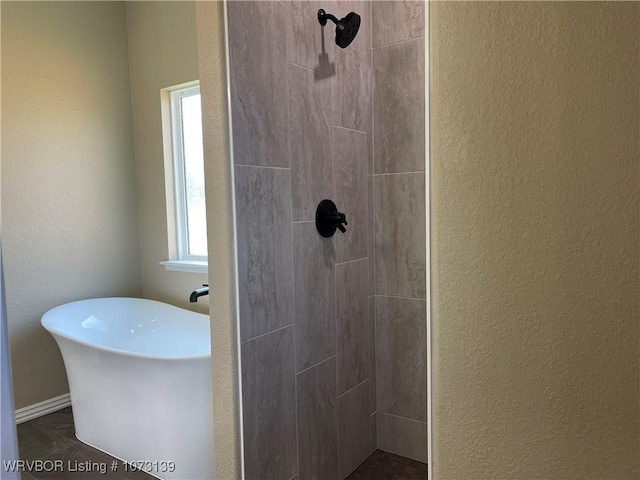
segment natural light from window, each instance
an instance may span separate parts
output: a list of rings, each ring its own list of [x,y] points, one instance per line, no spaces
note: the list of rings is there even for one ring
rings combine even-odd
[[[169,260],[161,262],[168,270],[207,272],[207,245],[203,142],[200,87],[196,81],[191,83],[163,89],[161,93],[163,117],[163,137],[165,157],[165,163],[168,237],[169,241],[168,250]]]
[[[184,170],[186,210],[187,246],[189,256],[207,256],[206,210],[205,203],[203,145],[201,107],[201,97],[199,93],[194,95],[181,97],[183,147],[184,151]]]

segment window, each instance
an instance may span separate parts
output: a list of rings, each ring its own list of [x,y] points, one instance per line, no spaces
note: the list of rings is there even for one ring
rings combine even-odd
[[[207,247],[202,124],[200,86],[196,82],[162,90],[163,131],[165,162],[165,183],[167,194],[168,229],[169,239],[169,261],[161,262],[168,269],[173,270],[203,272],[207,272]]]

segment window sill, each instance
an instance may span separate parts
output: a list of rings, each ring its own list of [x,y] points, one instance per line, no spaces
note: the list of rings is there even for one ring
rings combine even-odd
[[[164,266],[166,270],[171,271],[176,271],[194,273],[199,273],[208,274],[208,263],[205,261],[183,260],[170,260],[160,262],[160,264]]]

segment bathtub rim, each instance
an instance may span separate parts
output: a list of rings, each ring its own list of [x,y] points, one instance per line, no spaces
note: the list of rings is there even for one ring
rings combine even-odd
[[[128,351],[96,344],[88,342],[79,338],[59,331],[45,325],[45,319],[50,313],[63,308],[63,307],[79,303],[85,303],[90,301],[103,300],[139,300],[159,304],[191,313],[208,317],[208,315],[178,307],[174,305],[154,300],[137,297],[98,297],[79,300],[65,303],[52,308],[46,311],[42,316],[40,322],[41,326],[50,334],[55,338],[59,336],[75,343],[80,344],[98,350],[121,355],[144,359],[177,361],[186,361],[204,359],[211,359],[211,340],[209,335],[209,354],[182,355],[178,356],[166,355],[154,355]]]

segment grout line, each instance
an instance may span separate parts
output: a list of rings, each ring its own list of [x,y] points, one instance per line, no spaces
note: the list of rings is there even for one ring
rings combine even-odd
[[[362,257],[355,259],[346,261],[335,263],[335,266],[338,266],[347,264],[357,262],[368,259],[368,257]],[[367,291],[368,289],[368,284],[367,286]],[[368,282],[368,279],[367,280]]]
[[[290,75],[289,63],[286,67],[287,115],[287,149],[289,168],[289,200],[291,216],[291,222],[290,229],[292,245],[291,251],[292,281],[291,287],[292,291],[293,329],[293,340],[294,356],[293,360],[294,368],[294,394],[296,449],[295,455],[296,461],[296,476],[300,471],[300,461],[299,456],[300,452],[299,439],[298,397],[297,368],[298,368],[297,353],[296,316],[295,274],[295,243],[294,235],[292,177],[291,160],[291,114],[290,110],[291,104]]]
[[[413,38],[404,39],[382,45],[372,46],[372,50],[376,50],[391,46],[397,45],[402,43],[406,43],[417,40],[421,39],[425,40],[425,35],[419,35],[421,36],[411,37]]]
[[[377,369],[377,329],[376,300],[376,240],[375,236],[376,224],[375,193],[375,134],[372,133],[372,162],[370,202],[371,202],[371,219],[369,223],[370,232],[367,234],[370,236],[371,248],[370,253],[372,257],[369,263],[369,267],[374,271],[371,274],[373,282],[373,305],[372,312],[369,312],[370,317],[369,322],[372,338],[369,340],[373,342],[373,356],[370,375],[375,377],[375,386],[373,394],[373,415],[377,414],[377,405],[378,393],[377,395],[379,377]],[[373,91],[374,87],[372,77],[372,130],[375,130],[375,121],[373,111],[373,101],[374,96]],[[377,418],[376,420],[376,440],[377,438]],[[377,450],[378,444],[377,439],[375,447]],[[373,71],[373,59],[372,61],[372,73]],[[372,301],[369,301],[370,306]]]
[[[335,396],[336,400],[334,404],[334,413],[336,421],[336,427],[335,439],[337,447],[337,453],[335,463],[338,475],[340,471],[340,448],[341,444],[340,425],[340,418],[338,405],[339,391],[339,384],[340,360],[338,359],[339,349],[340,325],[338,314],[337,277],[337,270],[335,260],[335,243],[334,246],[333,290],[334,300],[333,318],[335,333],[335,381]],[[331,159],[332,191],[334,198],[336,193],[335,180],[335,169],[336,159],[335,148],[334,129],[331,127],[330,139],[331,143],[330,147]],[[333,89],[336,82],[332,82],[332,87],[331,95],[334,95]],[[333,119],[333,103],[332,105],[332,121]]]
[[[291,66],[298,67],[305,70],[312,72],[315,72],[315,69],[302,65],[299,64],[292,61],[287,61],[286,63]]]
[[[376,444],[371,445],[371,418],[375,418],[377,407],[377,385],[378,381],[376,359],[377,349],[375,333],[376,324],[375,309],[375,234],[375,206],[374,199],[375,179],[373,175],[375,171],[375,110],[374,106],[375,90],[375,71],[373,46],[374,32],[373,12],[374,8],[373,0],[369,1],[370,39],[368,52],[370,67],[369,77],[370,113],[370,129],[371,141],[367,143],[371,150],[367,159],[367,172],[372,178],[367,178],[367,185],[368,190],[367,197],[367,217],[371,213],[371,218],[367,220],[367,234],[372,249],[367,250],[369,274],[367,289],[369,295],[367,300],[369,309],[368,314],[369,342],[374,344],[368,346],[369,354],[369,377],[370,381],[368,394],[370,404],[369,408],[373,410],[370,416],[369,427],[369,434],[370,450],[373,445],[373,451],[377,451],[377,421],[375,422],[376,438]],[[373,292],[370,291],[372,280]],[[370,357],[373,350],[373,358]],[[371,391],[373,387],[373,399]]]
[[[369,416],[371,416],[371,411],[375,412],[375,393],[372,404],[371,391],[373,387],[373,378],[374,374],[372,372],[374,367],[373,364],[374,357],[371,353],[371,346],[375,351],[375,344],[373,341],[373,332],[371,326],[371,315],[374,314],[370,303],[375,303],[375,297],[367,296],[367,368],[369,383],[369,387],[367,393],[367,401]],[[369,268],[371,268],[370,262],[367,261],[367,294],[369,290],[370,275]],[[371,441],[371,426],[369,426],[369,441]]]
[[[352,128],[350,128],[338,125],[331,125],[333,128],[345,130],[350,132],[354,132],[364,134],[365,134],[366,136],[367,132],[360,130]],[[368,157],[367,160],[367,165],[368,163]]]
[[[329,108],[329,151],[330,159],[329,163],[331,170],[331,192],[332,198],[336,198],[335,175],[335,166],[336,162],[335,155],[335,143],[334,132],[331,123],[333,119],[333,105],[331,101],[331,104]],[[331,85],[330,94],[333,95],[333,90],[332,92],[333,85]]]
[[[369,381],[369,378],[366,378],[366,379],[362,381],[353,387],[349,389],[340,395],[339,394],[338,399],[342,398],[343,397],[354,390],[361,386],[368,381]],[[369,395],[369,391],[367,391],[367,395]]]
[[[299,375],[308,371],[309,370],[314,368],[322,364],[331,360],[332,359],[336,358],[336,355],[333,355],[329,357],[301,370],[302,371],[297,372],[296,375]]]
[[[418,174],[426,174],[426,170],[420,170],[418,171],[397,172],[391,172],[375,173],[371,174],[375,177],[378,177],[396,175]]]
[[[368,2],[368,11],[367,13],[369,17],[369,21],[368,24],[369,28],[368,33],[369,33],[368,44],[368,48],[371,49],[373,45],[374,30],[373,13],[373,1],[375,0],[372,0]]]
[[[339,343],[338,339],[340,334],[338,315],[337,282],[337,269],[334,265],[334,313],[335,329],[336,333],[335,338],[335,349],[336,353],[335,372],[335,397],[336,399],[334,407],[336,422],[336,441],[338,453],[336,460],[337,470],[338,474],[340,471],[340,450],[341,452],[340,418],[338,405],[339,393],[339,374],[340,364],[338,358]]]
[[[377,412],[377,390],[378,382],[379,378],[377,368],[377,358],[378,354],[377,349],[377,304],[376,299],[374,294],[373,307],[373,348],[373,369],[375,377],[374,404],[373,412],[374,416]],[[376,428],[377,431],[377,425]]]
[[[371,153],[370,151],[371,159],[371,171],[367,170],[369,174],[373,175],[376,171],[375,166],[375,118],[375,69],[373,49],[369,49],[370,60],[369,84],[370,92],[370,125],[367,127],[372,131],[370,132],[371,138]],[[369,167],[369,159],[367,159],[367,167]]]
[[[415,300],[426,301],[426,298],[412,297],[400,296],[394,295],[378,294],[375,296],[386,298],[392,298],[410,300]]]
[[[270,331],[249,338],[241,341],[241,345],[246,343],[250,341],[258,339],[285,329],[294,325],[295,324],[291,323],[286,325]]]
[[[377,429],[377,417],[375,417],[377,412],[378,386],[379,377],[377,369],[377,308],[376,293],[377,289],[376,246],[376,205],[375,201],[376,197],[375,192],[376,181],[375,177],[376,167],[375,154],[376,148],[375,121],[375,92],[376,88],[374,44],[373,17],[374,4],[373,6],[373,0],[370,2],[371,28],[371,49],[369,50],[370,60],[370,73],[371,123],[370,127],[371,131],[371,173],[371,181],[367,183],[371,185],[370,200],[371,220],[368,224],[369,231],[368,233],[371,244],[371,258],[369,262],[369,267],[373,270],[370,274],[373,281],[373,311],[368,314],[373,317],[369,319],[369,325],[372,329],[370,341],[373,341],[373,359],[372,372],[370,372],[370,378],[375,376],[375,381],[373,395],[373,415],[375,418],[376,442],[374,446],[374,451],[378,448]],[[369,394],[371,402],[371,391]],[[370,299],[368,304],[371,305]]]
[[[406,420],[413,422],[422,424],[427,425],[427,421],[418,420],[390,413],[382,411],[378,411],[377,414],[382,414],[401,419]]]
[[[334,391],[336,400],[334,404],[334,413],[336,421],[336,427],[335,439],[337,447],[337,453],[335,463],[338,475],[340,471],[340,456],[341,446],[340,423],[340,418],[338,404],[339,393],[340,371],[339,346],[340,328],[340,324],[338,316],[337,276],[337,270],[334,256],[333,281],[333,288],[334,302],[333,317],[335,332],[335,380],[334,384],[336,389]],[[336,192],[335,181],[335,171],[336,157],[335,148],[334,130],[332,127],[330,136],[331,146],[330,144],[331,159],[332,193],[335,199]],[[332,82],[331,88],[334,88],[336,82]],[[336,254],[334,245],[334,255]],[[332,98],[334,93],[332,89]],[[333,119],[333,110],[332,113],[332,121]]]
[[[376,87],[374,57],[372,48],[371,53],[371,69],[370,73],[371,101],[371,133],[372,137],[371,146],[372,150],[371,155],[371,193],[371,198],[367,200],[371,203],[371,217],[370,227],[371,231],[369,233],[371,244],[371,252],[372,258],[370,264],[372,263],[373,289],[373,295],[375,296],[377,288],[376,287],[377,272],[376,265],[376,240],[375,236],[376,228],[376,201],[375,189],[376,183],[375,179],[376,165],[375,156],[376,146],[375,123],[376,125],[375,114],[375,91]],[[376,373],[376,406],[377,404],[377,371]],[[373,19],[373,4],[371,1],[371,14]],[[373,26],[372,28],[372,46],[373,44]]]
[[[261,168],[269,169],[284,170],[288,170],[291,168],[289,167],[283,167],[269,166],[259,165],[239,164],[234,164],[234,166],[239,167]]]
[[[370,59],[371,66],[370,70],[371,126],[371,146],[372,150],[371,154],[371,189],[369,201],[371,205],[371,221],[368,222],[370,230],[368,233],[371,244],[371,259],[368,266],[374,271],[370,273],[373,280],[373,311],[369,313],[370,317],[369,322],[372,337],[369,341],[373,341],[373,347],[372,372],[370,372],[370,378],[375,376],[375,388],[373,394],[373,415],[375,416],[377,412],[378,386],[379,377],[377,369],[377,317],[376,313],[377,309],[376,293],[377,287],[376,276],[377,272],[376,263],[376,205],[375,201],[376,181],[375,177],[376,167],[375,154],[376,148],[375,121],[375,92],[376,88],[375,73],[375,58],[373,46],[373,22],[372,20]],[[376,421],[376,443],[375,447],[377,450],[378,445],[377,438],[377,418]],[[373,20],[373,1],[371,1],[371,17]],[[371,391],[369,395],[371,400]]]

